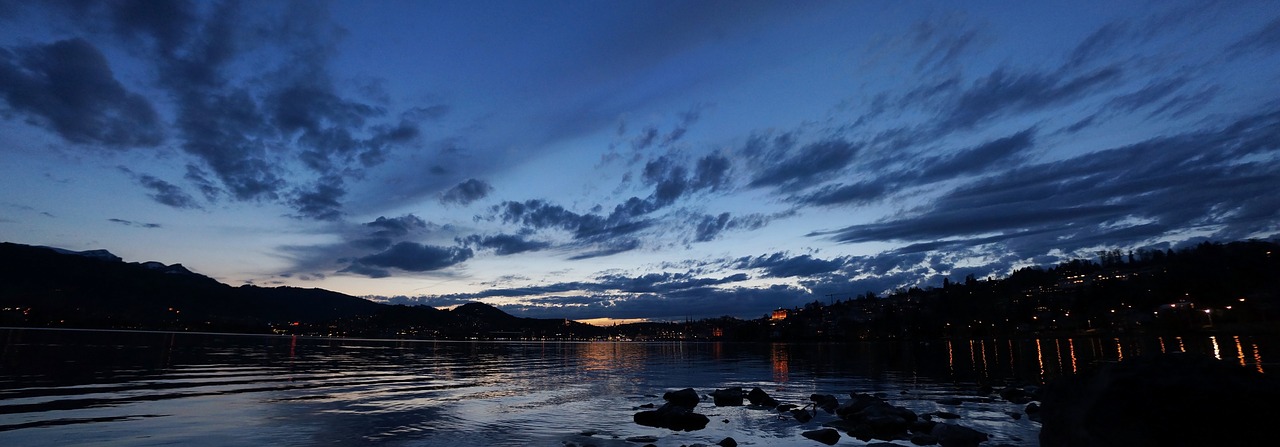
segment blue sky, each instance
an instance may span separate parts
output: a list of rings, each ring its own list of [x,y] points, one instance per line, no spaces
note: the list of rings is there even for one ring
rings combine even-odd
[[[178,263],[227,283],[319,287],[391,302],[446,306],[476,299],[528,317],[676,319],[725,315],[747,317],[828,297],[940,284],[943,277],[995,276],[1113,248],[1168,247],[1195,241],[1270,238],[1280,227],[1280,4],[1273,2],[665,2],[386,1],[378,2],[0,2],[0,178],[0,240],[81,250],[104,248],[131,261]]]

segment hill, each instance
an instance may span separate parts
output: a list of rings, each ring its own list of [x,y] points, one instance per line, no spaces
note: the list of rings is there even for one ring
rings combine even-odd
[[[168,265],[158,262],[127,262],[105,250],[76,251],[0,242],[0,325],[12,326],[215,331],[297,333],[320,335],[394,336],[422,336],[448,338],[489,337],[491,333],[514,334],[545,333],[552,328],[586,331],[585,325],[558,319],[545,320],[514,317],[484,303],[470,303],[449,312],[424,306],[413,307],[388,305],[328,290],[288,287],[230,286],[176,264]]]

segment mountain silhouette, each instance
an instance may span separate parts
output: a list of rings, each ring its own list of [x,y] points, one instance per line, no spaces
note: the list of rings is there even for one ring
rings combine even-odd
[[[230,286],[176,264],[168,265],[155,261],[127,262],[105,250],[77,251],[0,242],[0,325],[57,327],[235,331],[240,332],[321,331],[341,326],[345,335],[380,336],[415,334],[430,336],[482,336],[491,332],[541,333],[566,327],[583,330],[585,325],[564,320],[519,318],[484,303],[467,303],[449,312],[425,306],[390,305],[323,289],[290,287]]]

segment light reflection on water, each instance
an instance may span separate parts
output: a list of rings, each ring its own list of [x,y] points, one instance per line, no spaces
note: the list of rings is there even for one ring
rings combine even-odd
[[[1014,420],[1004,413],[1023,409],[1006,402],[969,402],[957,407],[937,404],[942,397],[974,396],[979,384],[1000,387],[1012,382],[1041,382],[1103,362],[1166,349],[1166,338],[1080,338],[1005,340],[988,339],[834,345],[683,343],[621,343],[380,341],[232,335],[0,329],[0,445],[369,445],[560,445],[565,440],[600,445],[626,445],[625,437],[657,435],[659,446],[717,442],[727,436],[756,445],[813,445],[798,434],[832,418],[801,424],[767,411],[742,407],[698,406],[714,422],[705,430],[683,433],[638,426],[631,419],[640,404],[659,403],[662,392],[691,386],[705,395],[716,388],[760,386],[782,402],[804,404],[811,393],[884,393],[889,401],[920,413],[943,410],[962,415],[961,423],[992,434],[994,443],[1035,446],[1039,425],[1025,418]],[[1216,336],[1176,338],[1177,350],[1210,355],[1263,371],[1263,343],[1251,337],[1235,336],[1222,345]]]

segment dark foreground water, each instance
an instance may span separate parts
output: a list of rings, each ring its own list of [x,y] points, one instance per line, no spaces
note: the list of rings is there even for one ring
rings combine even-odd
[[[438,342],[360,340],[211,334],[0,329],[0,446],[147,445],[224,446],[329,445],[548,445],[639,445],[624,440],[633,436],[655,436],[659,446],[717,442],[731,436],[742,445],[820,446],[799,435],[835,418],[824,414],[805,425],[762,408],[713,406],[707,400],[696,409],[713,420],[704,431],[680,432],[636,425],[631,418],[641,404],[662,404],[661,393],[690,386],[703,394],[728,386],[761,387],[784,403],[806,404],[810,394],[883,393],[891,403],[922,413],[943,410],[962,416],[954,421],[992,435],[991,444],[1038,445],[1039,424],[1025,417],[1016,420],[1005,413],[1024,409],[1006,402],[970,399],[957,407],[935,402],[944,397],[974,397],[979,384],[1036,383],[1084,368],[1092,363],[1163,351],[1194,352],[1265,371],[1271,356],[1262,342],[1248,337],[1211,336],[1128,339],[1099,338],[955,341],[840,345],[776,345],[709,343]],[[846,435],[839,445],[865,445]]]

